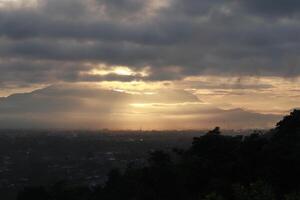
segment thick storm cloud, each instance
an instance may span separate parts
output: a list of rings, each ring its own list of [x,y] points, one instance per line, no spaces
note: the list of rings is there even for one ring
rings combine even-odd
[[[299,76],[300,30],[299,18],[300,4],[297,0],[273,1],[246,0],[238,1],[218,0],[214,1],[204,0],[166,0],[162,1],[154,0],[33,0],[25,1],[19,0],[0,4],[0,82],[18,82],[24,84],[30,81],[50,84],[54,81],[92,81],[111,80],[130,81],[135,79],[152,80],[168,80],[179,79],[192,75],[216,74],[221,76],[234,75],[242,76],[247,75],[289,77]],[[101,64],[109,66],[127,66],[134,70],[139,70],[149,67],[149,75],[145,77],[105,77],[98,75],[91,77],[81,77],[82,72],[91,70],[91,66],[87,67],[86,62],[96,65]]]

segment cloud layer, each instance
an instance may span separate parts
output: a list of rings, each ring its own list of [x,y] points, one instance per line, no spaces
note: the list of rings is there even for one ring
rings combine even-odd
[[[28,1],[18,0],[0,4],[0,82],[25,84],[29,82],[50,83],[57,81],[103,80],[107,78],[90,79],[80,76],[80,72],[90,70],[91,66],[86,63],[96,65],[100,63],[109,66],[120,65],[139,70],[150,66],[150,74],[148,78],[134,77],[125,81],[135,79],[158,80],[167,80],[180,79],[190,75],[207,74],[230,75],[249,75],[296,76],[300,75],[299,58],[300,41],[298,37],[300,33],[299,18],[300,4],[295,0],[282,1],[278,0],[274,1],[245,0],[239,1],[218,0],[214,1],[204,0],[166,0],[162,1],[154,0],[34,0]]]

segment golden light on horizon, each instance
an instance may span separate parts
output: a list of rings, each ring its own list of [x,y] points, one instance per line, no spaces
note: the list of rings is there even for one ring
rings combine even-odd
[[[78,90],[78,96],[74,96],[76,102],[80,102],[83,104],[76,111],[65,114],[71,122],[75,122],[85,127],[85,122],[89,127],[102,128],[103,124],[98,124],[97,121],[105,122],[105,127],[121,129],[136,129],[143,124],[143,129],[149,129],[190,128],[204,128],[212,126],[215,123],[225,128],[232,128],[247,127],[243,122],[236,126],[227,125],[231,123],[217,114],[220,112],[226,112],[231,110],[240,109],[251,113],[283,115],[287,113],[291,108],[299,106],[300,99],[299,92],[300,79],[289,79],[273,77],[243,77],[243,79],[236,77],[198,76],[196,77],[188,77],[182,80],[164,81],[112,81],[69,83],[58,83],[57,88],[68,91],[73,88]],[[108,74],[116,74],[120,76],[127,76],[136,72],[128,67],[117,66],[104,70],[99,68],[88,72],[92,72],[96,75],[104,76]],[[122,98],[103,100],[103,97],[80,97],[80,91],[87,90],[95,91],[100,94],[104,90],[115,95],[120,94]],[[48,86],[36,85],[31,87],[11,89],[11,91],[2,91],[1,95],[5,96],[2,92],[10,94],[21,92],[28,92]],[[108,109],[110,113],[105,113],[105,118],[99,117],[102,109]],[[178,127],[171,126],[169,122],[178,123]],[[256,127],[267,127],[265,122]],[[248,122],[252,127],[257,124]],[[271,127],[273,121],[267,125]],[[201,124],[197,123],[201,120]]]
[[[300,78],[290,78],[267,76],[245,76],[241,77],[237,76],[230,77],[208,76],[192,76],[173,84],[186,88],[194,94],[198,96],[201,100],[212,103],[220,108],[227,109],[240,108],[266,114],[286,114],[287,111],[296,106],[299,105],[300,99],[299,90]]]

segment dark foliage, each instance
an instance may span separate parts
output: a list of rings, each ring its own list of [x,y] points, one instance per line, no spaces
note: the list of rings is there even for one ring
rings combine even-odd
[[[97,200],[175,200],[245,200],[295,200],[299,199],[300,179],[300,110],[295,110],[278,123],[275,129],[265,134],[255,133],[249,136],[223,136],[218,127],[201,137],[193,139],[192,146],[186,150],[174,150],[173,154],[160,151],[152,152],[149,157],[147,166],[140,167],[130,166],[123,173],[116,169],[111,171],[108,175],[108,180],[105,186],[92,189],[76,188],[69,188],[63,185],[57,185],[47,189],[41,188],[27,188],[19,194],[18,200],[39,200],[43,199],[48,200],[68,199]]]

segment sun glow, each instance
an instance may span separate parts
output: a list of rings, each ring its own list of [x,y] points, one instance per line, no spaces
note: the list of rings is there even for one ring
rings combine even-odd
[[[130,76],[135,74],[135,72],[134,72],[130,69],[127,67],[116,67],[113,71],[115,74],[120,75],[126,76]]]
[[[133,70],[130,68],[126,66],[119,66],[109,67],[102,66],[95,68],[89,71],[87,74],[94,75],[99,75],[103,76],[113,74],[121,76],[136,76],[145,77],[149,75],[148,69],[147,68],[137,71]]]

